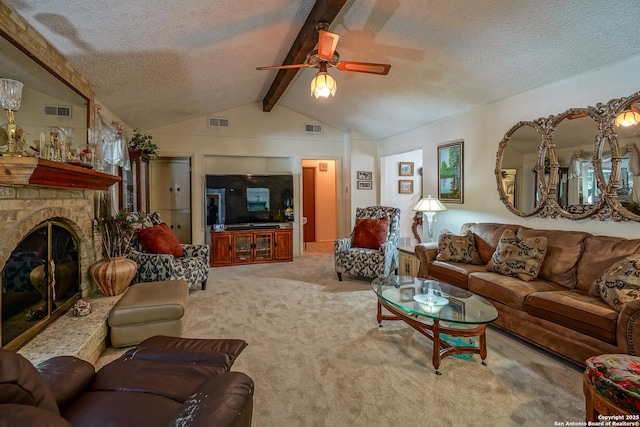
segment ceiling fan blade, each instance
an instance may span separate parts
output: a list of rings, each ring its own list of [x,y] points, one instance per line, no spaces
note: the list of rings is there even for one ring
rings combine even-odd
[[[256,67],[257,70],[266,70],[287,69],[291,69],[307,67],[309,65],[302,63],[304,64],[295,64],[287,65],[275,66],[277,65],[270,66]]]
[[[333,57],[339,38],[338,34],[333,33],[323,30],[319,30],[318,53],[318,57],[329,60]]]
[[[391,67],[391,64],[370,63],[344,61],[337,64],[337,68],[340,70],[346,71],[368,73],[382,75],[387,75]]]

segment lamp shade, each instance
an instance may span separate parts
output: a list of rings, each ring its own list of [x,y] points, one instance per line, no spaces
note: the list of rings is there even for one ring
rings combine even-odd
[[[446,211],[447,209],[438,198],[433,198],[430,194],[426,198],[422,198],[413,208],[414,211],[425,212],[435,212]]]
[[[320,66],[320,70],[311,81],[311,95],[315,96],[316,99],[320,97],[326,98],[330,95],[334,97],[337,89],[337,84],[333,77],[328,74],[326,64],[321,62]]]
[[[624,127],[635,125],[640,122],[640,113],[634,108],[630,109],[632,110],[621,112],[616,118],[615,122],[617,126],[626,126]]]

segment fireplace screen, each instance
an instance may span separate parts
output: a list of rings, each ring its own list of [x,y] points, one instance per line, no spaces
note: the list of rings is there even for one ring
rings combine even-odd
[[[2,272],[1,315],[2,347],[12,350],[18,348],[62,314],[79,298],[79,265],[78,240],[72,232],[56,221],[46,221],[33,229],[16,248],[8,259]]]

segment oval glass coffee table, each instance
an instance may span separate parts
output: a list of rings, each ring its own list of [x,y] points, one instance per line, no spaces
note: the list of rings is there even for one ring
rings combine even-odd
[[[485,299],[469,291],[438,281],[407,276],[397,276],[393,275],[373,280],[371,285],[378,298],[377,309],[377,321],[382,327],[382,320],[399,320],[403,321],[433,342],[433,351],[432,362],[437,374],[442,359],[450,355],[463,354],[479,354],[484,366],[487,355],[485,327],[499,316],[495,307]],[[382,307],[389,311],[393,315],[383,315]]]

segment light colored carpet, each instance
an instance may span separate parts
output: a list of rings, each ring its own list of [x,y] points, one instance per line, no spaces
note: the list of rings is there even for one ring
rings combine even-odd
[[[203,338],[243,338],[250,344],[236,361],[233,370],[245,372],[255,380],[254,426],[265,426],[553,426],[555,421],[584,421],[584,409],[581,370],[494,329],[488,330],[488,366],[482,366],[478,355],[469,360],[447,357],[440,366],[441,376],[435,375],[431,362],[431,342],[400,322],[386,322],[379,328],[376,319],[376,299],[366,280],[348,276],[340,283],[334,273],[331,244],[309,245],[307,252],[292,263],[268,264],[212,269],[206,291],[192,289],[187,308],[185,336]],[[123,350],[108,349],[98,362],[99,366],[118,356]]]

